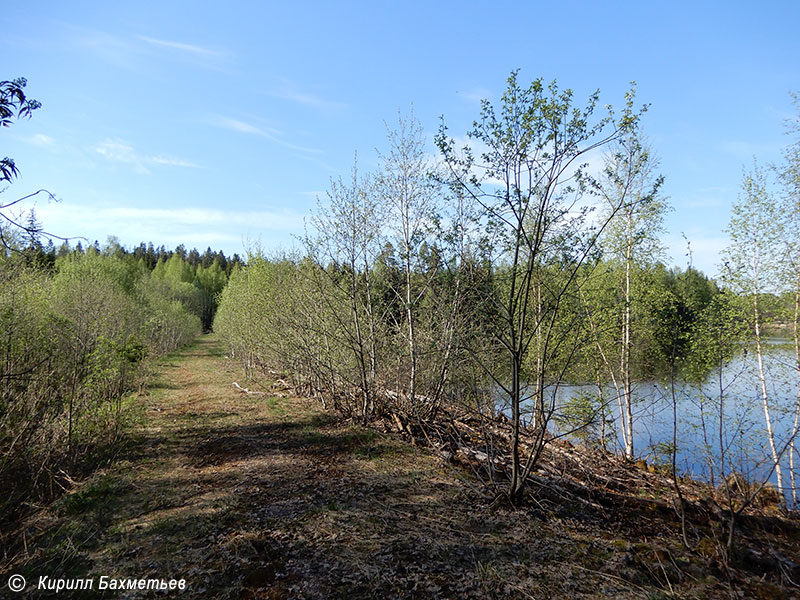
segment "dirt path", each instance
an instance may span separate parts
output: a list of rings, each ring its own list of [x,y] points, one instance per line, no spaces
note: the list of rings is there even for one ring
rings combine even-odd
[[[204,336],[192,347],[163,362],[144,404],[144,416],[130,449],[113,464],[89,478],[29,523],[27,553],[10,566],[29,580],[28,590],[14,597],[49,597],[31,586],[40,576],[94,578],[102,576],[186,580],[186,591],[169,594],[171,598],[515,598],[644,597],[663,588],[646,579],[639,584],[621,578],[626,568],[625,542],[577,524],[569,528],[521,513],[497,511],[475,502],[468,487],[439,458],[391,436],[337,422],[312,402],[273,393],[247,395],[235,390],[232,381],[247,385],[214,336]],[[72,594],[76,597],[165,597],[152,591],[102,592],[95,590]]]

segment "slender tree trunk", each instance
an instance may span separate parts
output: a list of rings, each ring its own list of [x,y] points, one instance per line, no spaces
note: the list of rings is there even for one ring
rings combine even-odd
[[[794,301],[793,330],[793,336],[795,356],[795,368],[798,380],[797,385],[797,394],[795,404],[795,412],[789,447],[789,468],[791,483],[792,505],[794,509],[798,509],[798,492],[796,482],[796,477],[794,460],[796,449],[795,443],[800,426],[800,330],[799,326],[800,316],[800,269],[796,275]]]
[[[520,457],[521,386],[521,371],[523,354],[521,340],[522,332],[518,330],[520,326],[517,313],[518,274],[516,270],[520,260],[520,245],[516,243],[509,292],[508,310],[509,342],[508,348],[511,361],[511,382],[512,434],[511,444],[512,464],[512,472],[510,488],[510,502],[517,506],[522,500],[524,485],[524,475]],[[522,229],[523,225],[520,221],[517,228]],[[520,239],[519,232],[516,239]]]
[[[520,397],[521,383],[520,379],[521,363],[521,358],[520,353],[516,352],[512,354],[512,371],[511,394],[512,416],[512,474],[510,488],[510,500],[513,505],[518,505],[521,503],[524,486],[523,471],[520,459]]]
[[[369,344],[368,348],[369,360],[369,383],[368,404],[367,409],[368,413],[374,412],[375,406],[377,371],[377,334],[375,326],[376,322],[373,307],[371,291],[370,266],[368,262],[366,249],[364,255],[364,270],[366,305],[365,310],[367,316],[369,331]]]
[[[752,259],[753,277],[752,289],[754,326],[758,372],[762,402],[768,439],[775,469],[779,492],[783,498],[784,490],[782,469],[780,463],[780,455],[777,451],[773,426],[769,404],[769,398],[767,389],[766,378],[763,361],[763,351],[760,324],[760,311],[758,295],[759,289],[759,267],[757,247],[757,240],[754,239]]]
[[[333,361],[332,350],[327,327],[322,327],[322,333],[325,345],[326,355],[327,360],[324,364],[324,368],[327,370],[328,374],[330,395],[334,408],[338,409],[337,388],[333,366],[334,362]],[[323,394],[322,398],[323,408],[326,408],[326,405]]]
[[[370,400],[368,373],[368,368],[365,353],[364,342],[361,329],[358,306],[358,301],[357,276],[355,270],[355,265],[351,263],[352,274],[351,275],[351,282],[350,301],[356,345],[356,357],[359,365],[361,384],[361,415],[362,420],[366,421]]]
[[[601,431],[600,436],[601,447],[604,454],[607,450],[606,443],[606,411],[602,382],[600,376],[600,369],[596,368],[596,381],[598,404],[599,407]]]
[[[534,403],[533,428],[535,430],[540,426],[544,427],[543,386],[543,358],[542,354],[543,350],[542,327],[537,324],[541,324],[543,317],[543,310],[541,290],[541,283],[537,278],[535,285],[535,301],[536,321],[537,325],[535,334],[536,338],[535,348],[536,356],[536,365],[534,385],[534,395],[533,399]]]
[[[621,369],[623,380],[624,402],[626,414],[623,423],[627,430],[625,438],[625,452],[627,460],[633,460],[634,456],[632,401],[632,390],[630,356],[631,344],[631,276],[632,250],[632,215],[628,211],[627,220],[627,232],[625,266],[625,280],[624,303],[622,358],[621,363]]]
[[[406,242],[405,252],[406,256],[405,265],[405,294],[406,314],[410,362],[409,387],[409,399],[412,406],[412,409],[416,411],[416,390],[417,368],[417,353],[415,337],[414,314],[412,300],[412,284],[411,280],[412,276],[410,257],[410,246]]]
[[[444,350],[442,354],[441,365],[432,400],[431,410],[435,411],[438,404],[442,397],[449,373],[450,361],[455,335],[456,323],[456,319],[460,305],[460,274],[455,285],[454,295],[451,301],[450,306],[449,313],[446,317],[444,331]]]
[[[625,426],[625,414],[623,409],[622,394],[614,369],[604,350],[597,331],[597,327],[587,307],[586,312],[588,321],[594,337],[599,356],[604,364],[610,378],[616,394],[617,405],[618,404],[623,442],[623,447],[627,449],[627,430]],[[600,373],[598,368],[597,376],[599,397],[602,397],[602,391],[600,387]]]
[[[686,526],[686,520],[685,501],[678,477],[677,472],[678,432],[677,401],[675,385],[675,370],[676,372],[674,345],[670,364],[670,388],[672,404],[673,430],[673,440],[671,452],[671,467],[673,483],[678,497],[678,510],[681,521],[681,530],[684,547],[689,548],[689,545]]]

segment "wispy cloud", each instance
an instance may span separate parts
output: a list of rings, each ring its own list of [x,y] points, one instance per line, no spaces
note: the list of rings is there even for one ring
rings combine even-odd
[[[284,147],[306,154],[319,155],[324,154],[321,150],[305,146],[295,144],[284,139],[282,132],[274,128],[256,125],[252,123],[224,116],[219,116],[212,119],[212,123],[219,127],[241,133],[259,136]]]
[[[116,207],[105,210],[106,216],[114,220],[135,220],[144,221],[157,220],[185,226],[217,226],[223,222],[232,225],[269,230],[283,230],[302,229],[303,221],[303,215],[289,211],[278,212],[272,211],[227,211],[207,209],[185,208],[172,208],[168,209],[156,208]]]
[[[98,59],[126,69],[136,69],[141,68],[140,60],[143,50],[142,45],[135,42],[129,37],[110,34],[106,32],[83,28],[74,27],[70,35],[72,43],[86,50]]]
[[[107,159],[113,161],[132,165],[135,170],[142,173],[149,173],[148,166],[157,165],[171,166],[187,168],[201,168],[187,159],[162,154],[156,155],[148,155],[138,153],[133,146],[121,140],[109,139],[101,142],[94,148],[95,152],[103,156]]]
[[[261,126],[257,126],[251,123],[228,117],[217,117],[215,120],[215,124],[221,127],[242,133],[264,136],[279,136],[282,134],[279,130],[269,127]]]
[[[205,247],[214,243],[238,246],[245,236],[269,232],[277,236],[303,232],[304,215],[290,210],[272,211],[246,211],[207,209],[188,207],[150,208],[126,206],[90,205],[63,202],[44,204],[36,207],[38,217],[48,228],[66,236],[83,236],[90,239],[103,239],[110,234],[118,235],[126,244],[137,243],[142,240],[160,243],[184,244],[188,246]]]
[[[123,142],[116,140],[106,140],[99,143],[95,148],[96,152],[111,160],[127,163],[136,163],[141,161],[135,152],[133,147]]]
[[[203,56],[221,56],[220,52],[192,44],[167,40],[163,40],[141,35],[136,36],[141,40],[151,45],[155,46],[177,50]]]
[[[269,96],[285,100],[320,110],[340,110],[348,106],[346,103],[325,98],[317,94],[301,89],[293,83],[288,81],[283,81],[281,84],[268,90],[266,93]]]
[[[177,60],[206,69],[219,70],[230,56],[228,51],[178,41],[161,39],[139,34],[115,34],[82,27],[71,27],[69,35],[70,43],[89,52],[98,59],[126,69],[140,70],[153,68],[152,61],[170,55]]]
[[[200,168],[199,166],[187,160],[181,158],[164,155],[155,155],[157,156],[147,157],[148,160],[154,164],[190,168]]]
[[[53,147],[56,143],[55,139],[47,135],[43,134],[36,134],[29,137],[24,138],[24,141],[36,146],[43,147]]]

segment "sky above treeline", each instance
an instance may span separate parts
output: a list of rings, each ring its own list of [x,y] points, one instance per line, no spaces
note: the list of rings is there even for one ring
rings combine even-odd
[[[463,137],[479,114],[481,98],[498,102],[512,69],[524,85],[539,77],[574,90],[579,105],[598,87],[602,103],[622,107],[625,90],[636,80],[638,100],[651,104],[642,127],[655,149],[673,210],[666,219],[667,264],[686,267],[686,239],[691,243],[693,266],[716,276],[732,203],[736,201],[744,166],[778,161],[789,140],[783,123],[797,114],[789,92],[800,92],[800,3],[790,0],[761,4],[750,2],[357,2],[67,2],[7,3],[0,12],[0,80],[27,77],[27,94],[43,103],[31,118],[2,131],[0,155],[14,158],[22,174],[0,197],[2,203],[45,187],[61,202],[38,201],[34,208],[45,229],[62,236],[83,236],[91,242],[116,235],[125,246],[147,241],[173,248],[178,244],[242,254],[255,243],[268,250],[291,249],[318,197],[324,201],[331,179],[349,175],[356,151],[361,172],[378,168],[378,151],[386,149],[387,128],[412,109],[431,141],[443,116],[453,136]]]

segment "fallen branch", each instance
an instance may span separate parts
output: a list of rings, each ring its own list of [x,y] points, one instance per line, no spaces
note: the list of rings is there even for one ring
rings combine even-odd
[[[241,387],[237,382],[233,382],[233,386],[239,391],[248,395],[268,395],[264,392],[256,391],[252,391],[246,388]]]

